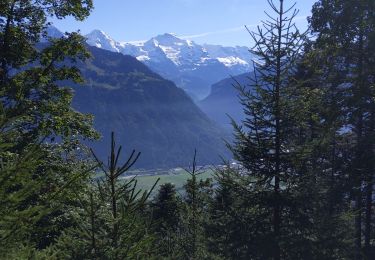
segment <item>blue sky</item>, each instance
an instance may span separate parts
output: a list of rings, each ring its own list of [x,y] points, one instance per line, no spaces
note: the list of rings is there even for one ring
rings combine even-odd
[[[247,46],[251,45],[251,39],[243,25],[248,25],[250,29],[254,29],[257,24],[266,17],[263,11],[269,10],[267,0],[94,0],[95,8],[89,18],[82,22],[77,22],[72,19],[67,19],[60,21],[52,21],[62,31],[74,31],[80,29],[84,35],[95,29],[99,29],[104,31],[117,41],[130,41],[147,40],[154,36],[168,32],[201,43],[220,44],[228,46],[242,45]],[[300,10],[296,23],[302,29],[306,27],[306,17],[310,15],[310,11],[315,0],[297,0],[296,8]],[[296,2],[291,0],[284,0],[288,6]],[[278,4],[278,0],[273,1]]]

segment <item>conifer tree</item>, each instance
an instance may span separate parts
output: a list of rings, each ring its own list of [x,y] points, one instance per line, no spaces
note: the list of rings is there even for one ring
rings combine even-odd
[[[256,259],[258,250],[262,247],[263,240],[256,230],[262,230],[261,226],[257,225],[257,220],[259,211],[255,210],[254,204],[255,200],[249,193],[243,191],[243,187],[246,186],[247,180],[241,176],[241,170],[233,167],[228,163],[224,168],[215,170],[215,187],[213,199],[209,208],[210,219],[207,225],[208,243],[209,252],[220,259]]]
[[[346,258],[352,250],[349,241],[351,230],[347,227],[352,215],[348,213],[349,203],[345,199],[347,180],[347,173],[350,155],[347,150],[348,145],[345,141],[345,137],[340,134],[340,127],[343,120],[343,114],[336,104],[344,99],[341,92],[333,82],[334,75],[319,68],[319,66],[326,63],[321,59],[318,63],[319,52],[311,48],[311,41],[305,49],[304,56],[297,65],[297,73],[293,76],[299,87],[296,92],[298,99],[293,100],[297,109],[294,121],[298,123],[298,144],[300,152],[296,162],[304,176],[300,180],[295,188],[301,201],[300,208],[307,212],[310,220],[306,230],[310,238],[310,252],[316,259],[331,259]],[[326,80],[321,80],[326,77]]]
[[[0,218],[0,248],[4,250],[0,252],[0,256],[10,259],[27,258],[37,255],[41,257],[46,248],[50,246],[61,233],[63,229],[69,227],[71,223],[65,212],[75,207],[73,201],[72,190],[80,190],[86,186],[87,175],[90,170],[90,164],[76,159],[75,153],[64,147],[30,143],[20,151],[17,150],[19,133],[8,128],[10,118],[3,114],[0,118]]]
[[[112,133],[110,154],[108,158],[108,163],[105,164],[93,153],[101,174],[105,176],[98,179],[96,184],[92,188],[88,190],[88,194],[79,199],[84,211],[75,215],[76,222],[78,226],[69,229],[60,239],[55,247],[61,257],[68,259],[84,259],[88,258],[95,259],[128,259],[146,258],[156,250],[151,248],[154,238],[151,232],[151,218],[142,214],[146,205],[146,202],[157,183],[157,181],[150,191],[143,191],[137,188],[137,182],[134,177],[125,179],[122,178],[136,162],[140,155],[133,150],[124,163],[120,163],[121,158],[122,146],[116,147],[114,133]],[[79,243],[73,241],[77,239]]]
[[[338,75],[334,83],[344,95],[343,103],[336,103],[336,109],[339,109],[345,119],[340,126],[341,130],[350,146],[346,147],[348,152],[350,150],[351,158],[347,173],[349,185],[347,191],[350,195],[354,205],[353,211],[355,215],[354,225],[356,242],[355,259],[362,259],[364,254],[368,259],[372,253],[371,236],[371,223],[373,207],[372,199],[373,189],[374,134],[373,124],[374,94],[374,58],[373,53],[375,24],[374,19],[375,6],[373,1],[319,1],[314,5],[311,26],[317,38],[315,45],[316,50],[321,53],[322,59],[329,60],[330,64],[321,69],[327,70],[331,69],[331,75]]]
[[[287,255],[286,249],[288,240],[285,228],[289,222],[282,218],[288,213],[293,212],[290,202],[292,199],[291,194],[295,180],[298,173],[292,162],[293,153],[297,150],[294,146],[295,125],[293,121],[293,104],[290,100],[294,92],[294,84],[290,84],[290,77],[295,71],[296,63],[302,51],[304,35],[299,32],[294,23],[294,19],[298,13],[294,6],[286,8],[283,0],[275,1],[269,0],[268,3],[275,14],[275,18],[268,14],[269,19],[260,25],[256,32],[250,32],[255,44],[252,50],[256,60],[254,64],[255,76],[250,84],[250,88],[243,86],[239,87],[241,99],[246,116],[242,126],[233,123],[235,130],[235,141],[231,148],[235,157],[247,170],[250,179],[247,191],[254,194],[259,198],[257,208],[269,217],[257,220],[260,225],[266,224],[265,234],[268,238],[259,257],[278,259]]]
[[[156,237],[155,241],[159,251],[158,255],[169,258],[178,258],[180,255],[178,244],[178,240],[181,222],[180,210],[181,208],[181,200],[177,197],[177,193],[174,185],[170,183],[166,183],[161,185],[157,194],[153,200],[151,204],[152,217],[153,221],[153,229],[156,233]]]
[[[180,241],[183,252],[183,258],[192,259],[203,259],[208,257],[207,252],[207,243],[205,234],[206,230],[205,222],[207,222],[207,206],[210,200],[212,191],[211,179],[200,180],[198,175],[202,174],[202,170],[197,165],[197,151],[195,151],[191,168],[186,170],[190,177],[185,184],[184,187],[185,194],[183,200],[184,203],[182,213],[181,241]]]
[[[28,257],[35,247],[29,238],[30,234],[36,224],[46,212],[45,207],[38,205],[28,205],[28,202],[32,200],[35,195],[40,189],[41,183],[37,180],[30,179],[29,174],[34,171],[39,161],[40,151],[35,147],[28,147],[28,150],[21,154],[14,154],[9,151],[12,147],[11,143],[5,143],[1,142],[0,147],[0,241],[0,259],[15,259],[19,257]]]

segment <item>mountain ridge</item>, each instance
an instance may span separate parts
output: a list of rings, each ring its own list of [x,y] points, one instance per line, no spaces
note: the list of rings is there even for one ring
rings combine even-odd
[[[78,64],[86,83],[82,86],[74,86],[74,92],[73,107],[83,113],[94,114],[94,126],[103,135],[101,140],[90,144],[99,157],[105,160],[107,155],[110,133],[115,131],[117,142],[124,145],[124,152],[129,153],[132,149],[143,152],[136,167],[150,169],[157,167],[167,168],[188,166],[196,148],[198,152],[198,162],[205,165],[221,163],[221,156],[225,157],[228,153],[222,140],[225,136],[225,132],[204,114],[182,89],[176,87],[172,81],[166,80],[133,57],[90,46],[88,48],[93,57],[86,62]]]
[[[185,90],[194,99],[202,99],[209,95],[211,85],[231,75],[238,75],[252,70],[251,63],[252,57],[247,48],[242,46],[230,47],[226,47],[219,45],[205,44],[201,45],[190,40],[182,39],[171,33],[167,33],[153,37],[147,41],[133,42],[119,42],[112,39],[109,35],[99,30],[95,30],[85,36],[89,45],[114,52],[117,52],[135,57],[156,72],[165,78],[173,81],[179,87]]]

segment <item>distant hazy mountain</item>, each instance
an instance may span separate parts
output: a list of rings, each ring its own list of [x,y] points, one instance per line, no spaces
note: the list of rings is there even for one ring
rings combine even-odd
[[[229,116],[233,118],[237,122],[241,121],[244,117],[243,108],[240,102],[238,95],[238,90],[234,86],[236,81],[242,85],[249,84],[249,77],[253,77],[253,73],[246,73],[233,77],[235,78],[228,78],[220,81],[212,85],[210,95],[203,100],[198,103],[199,107],[213,120],[225,129],[230,130],[232,129]]]
[[[53,26],[48,26],[45,31],[41,34],[41,42],[44,43],[48,42],[48,37],[55,38],[59,38],[64,37],[64,35],[60,30]]]
[[[60,38],[64,36],[64,34],[59,30],[55,27],[51,26],[47,28],[47,32],[46,30],[48,36],[54,38]]]
[[[115,131],[117,138],[117,143],[123,144],[128,152],[132,149],[143,152],[137,166],[146,168],[186,166],[191,162],[195,147],[198,151],[198,164],[209,164],[222,162],[219,156],[228,154],[222,140],[224,132],[207,117],[192,101],[182,89],[176,87],[174,83],[164,79],[133,57],[96,48],[90,47],[93,58],[79,66],[86,80],[85,86],[75,87],[75,94],[73,102],[74,107],[81,112],[94,114],[95,118],[95,127],[102,133],[103,137],[99,142],[91,144],[100,157],[105,159],[108,152],[110,132]],[[102,42],[103,46],[109,42]]]
[[[225,47],[217,45],[201,45],[197,44],[192,41],[182,39],[172,34],[165,34],[157,36],[145,42],[117,42],[102,31],[96,30],[86,35],[87,43],[92,46],[115,52],[126,54],[135,57],[156,72],[165,78],[174,81],[178,87],[182,88],[190,95],[199,99],[206,97],[209,93],[211,85],[216,82],[231,75],[236,75],[251,71],[251,57],[247,47]]]

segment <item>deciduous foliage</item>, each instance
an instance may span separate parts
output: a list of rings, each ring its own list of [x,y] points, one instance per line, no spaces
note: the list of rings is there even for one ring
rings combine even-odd
[[[79,189],[86,184],[88,163],[83,165],[84,155],[79,148],[78,137],[95,137],[96,133],[91,127],[91,118],[75,112],[70,106],[72,94],[69,88],[63,87],[62,82],[68,80],[81,81],[78,69],[73,66],[74,60],[89,57],[84,47],[82,38],[75,32],[61,39],[56,39],[43,46],[38,45],[45,32],[48,17],[56,17],[60,19],[70,15],[81,21],[88,15],[92,7],[91,1],[31,1],[7,0],[0,3],[0,107],[1,113],[0,126],[1,166],[0,173],[1,179],[0,188],[2,195],[0,206],[2,224],[1,233],[1,248],[8,250],[2,256],[9,258],[29,258],[50,245],[61,232],[63,228],[70,225],[69,220],[64,217],[64,212],[70,203],[72,189]],[[55,139],[64,141],[56,144]]]

